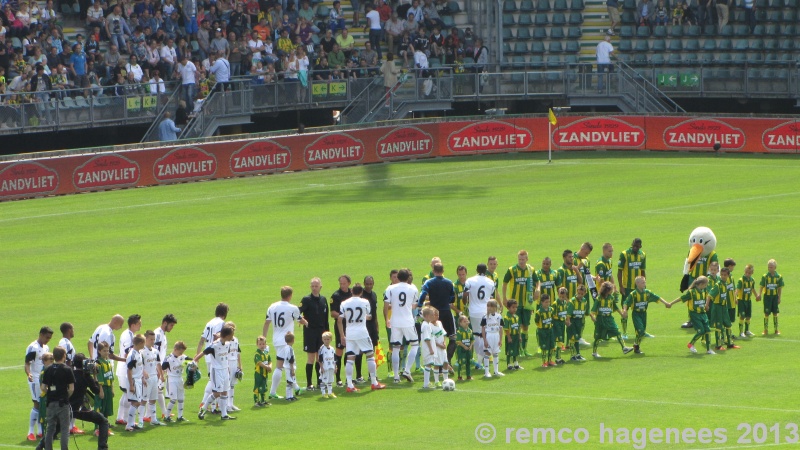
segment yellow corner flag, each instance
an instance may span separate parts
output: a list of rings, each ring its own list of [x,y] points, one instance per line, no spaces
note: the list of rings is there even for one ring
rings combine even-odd
[[[557,126],[557,119],[551,107],[548,112],[548,119],[551,125],[555,126],[556,124]]]
[[[379,367],[386,362],[386,359],[385,354],[380,343],[376,346],[375,351],[375,358],[376,366]]]

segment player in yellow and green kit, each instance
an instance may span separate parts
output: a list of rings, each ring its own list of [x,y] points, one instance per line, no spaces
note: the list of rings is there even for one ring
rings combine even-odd
[[[733,258],[726,258],[723,263],[723,267],[730,269],[729,270],[729,275],[727,283],[727,289],[730,294],[728,298],[728,302],[729,306],[727,312],[731,323],[735,322],[736,318],[736,280],[732,277],[736,264]],[[736,334],[732,334],[732,339],[736,339]]]
[[[457,318],[461,314],[468,317],[468,306],[465,301],[464,297],[465,285],[467,278],[467,268],[463,265],[459,265],[457,268],[457,280],[453,282],[455,295],[453,315]]]
[[[508,300],[507,309],[503,322],[504,331],[506,343],[505,350],[508,370],[518,370],[522,369],[518,361],[520,350],[520,328],[519,317],[517,313],[518,304],[515,299]]]
[[[760,295],[755,288],[755,282],[752,276],[754,273],[754,266],[751,264],[746,264],[744,274],[738,281],[736,290],[737,296],[737,302],[739,321],[740,338],[751,337],[755,335],[750,330],[750,325],[752,314],[752,298],[755,294],[757,301],[760,301]]]
[[[503,279],[502,299],[504,306],[509,299],[514,299],[521,307],[517,311],[521,328],[521,354],[528,356],[532,356],[527,350],[528,332],[528,328],[531,322],[531,316],[536,308],[534,296],[539,287],[539,283],[535,278],[535,271],[528,263],[528,253],[524,250],[520,250],[517,257],[519,262],[516,265],[509,267]],[[508,288],[510,283],[511,285],[511,293],[509,297],[508,293]]]
[[[619,307],[620,297],[613,284],[609,282],[604,282],[598,290],[598,297],[591,310],[592,312],[590,316],[595,324],[593,348],[592,356],[595,358],[600,358],[597,349],[600,340],[608,340],[613,337],[617,340],[621,348],[624,355],[634,350],[625,346],[624,340],[620,333],[613,316],[614,311],[620,314],[623,318],[628,315],[621,311]]]
[[[699,256],[693,268],[689,273],[688,283],[691,284],[696,279],[701,276],[708,276],[711,263],[718,263],[718,255],[713,249],[708,255],[702,256],[704,255]],[[690,318],[686,323],[682,324],[682,328],[694,328]]]
[[[576,296],[571,299],[568,305],[566,318],[567,334],[573,353],[570,361],[585,361],[580,352],[580,342],[584,326],[585,316],[585,311],[589,302],[588,297],[587,289],[585,285],[579,285]]]
[[[495,287],[495,293],[499,292],[499,288],[500,278],[496,271],[498,266],[498,262],[496,256],[489,256],[487,262],[487,271],[486,276],[494,281]]]
[[[622,296],[622,298],[626,298],[629,292],[635,289],[635,278],[639,276],[646,277],[646,257],[645,252],[641,249],[643,241],[639,238],[634,238],[630,248],[620,254],[617,266],[618,270],[617,273],[618,289]],[[621,321],[623,338],[627,338],[627,330],[628,318],[622,318]]]
[[[542,351],[542,367],[555,366],[555,364],[552,360],[554,344],[554,339],[552,327],[553,325],[553,312],[550,306],[550,298],[546,294],[541,296],[540,301],[540,305],[534,315],[534,321],[536,325],[539,345]]]
[[[715,335],[716,339],[715,344],[717,350],[726,350],[721,341],[724,339],[728,349],[736,349],[741,348],[733,344],[731,328],[732,324],[728,313],[729,305],[732,305],[732,301],[735,291],[729,290],[730,274],[729,268],[725,267],[720,270],[720,274],[718,281],[709,287],[706,307],[711,313],[709,320],[715,331]],[[713,273],[718,269],[718,264],[714,262],[711,269]]]
[[[567,312],[569,304],[569,299],[567,296],[567,289],[561,286],[558,291],[558,298],[555,303],[551,308],[553,311],[553,332],[555,348],[555,364],[564,364],[564,361],[561,357],[561,351],[566,349],[565,345],[566,322]]]
[[[634,327],[636,334],[634,346],[634,353],[639,354],[643,354],[640,347],[643,338],[647,335],[646,331],[647,319],[647,310],[649,303],[657,302],[661,302],[668,308],[672,307],[669,303],[659,296],[646,289],[646,279],[640,276],[635,278],[635,284],[636,288],[630,292],[623,302],[623,311],[627,314],[629,309],[632,310],[632,318]]]
[[[696,278],[683,294],[668,304],[671,306],[680,301],[686,302],[689,310],[689,316],[696,333],[687,346],[692,353],[698,353],[694,345],[698,339],[703,338],[706,345],[707,354],[716,354],[710,347],[710,328],[708,318],[706,314],[706,306],[707,294],[706,289],[709,284],[709,279],[705,276],[701,276]]]
[[[784,284],[782,276],[777,273],[777,263],[775,259],[768,260],[768,272],[762,276],[760,283],[760,292],[764,302],[764,328],[763,335],[768,335],[768,323],[769,315],[772,314],[773,316],[775,334],[780,335],[778,324],[779,307],[781,300],[781,295]]]
[[[548,298],[553,299],[557,298],[557,288],[556,284],[557,272],[552,269],[552,263],[551,258],[545,257],[542,262],[541,269],[536,271],[536,277],[539,281],[539,298],[543,295],[548,295]],[[541,349],[538,344],[538,332],[537,334],[537,353],[541,353]],[[539,302],[540,301],[536,301],[538,309]]]
[[[109,357],[110,353],[110,345],[106,342],[99,342],[97,345],[97,371],[96,375],[97,381],[103,393],[103,396],[95,395],[94,410],[107,418],[113,416],[114,393],[113,388],[114,374],[113,365]],[[99,434],[99,425],[95,424],[95,433]],[[113,434],[109,430],[109,435]]]
[[[472,356],[474,341],[474,334],[470,326],[469,318],[463,314],[458,317],[458,327],[456,333],[456,342],[457,346],[456,350],[458,370],[458,380],[462,381],[461,370],[465,368],[467,380],[472,380],[471,374]]]
[[[572,251],[568,249],[562,253],[563,262],[562,266],[557,269],[556,274],[556,282],[555,284],[557,289],[563,287],[567,289],[567,298],[570,298],[576,295],[578,285],[584,284],[584,280],[580,271],[574,262],[574,255]],[[588,344],[585,340],[581,344]]]
[[[257,339],[257,348],[254,357],[254,381],[253,398],[256,406],[265,406],[269,404],[266,400],[265,395],[268,391],[267,384],[268,374],[271,370],[271,359],[266,344],[266,337],[260,335]]]

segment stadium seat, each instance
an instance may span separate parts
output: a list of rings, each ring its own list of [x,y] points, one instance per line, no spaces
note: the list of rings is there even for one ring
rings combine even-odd
[[[703,44],[703,50],[706,51],[712,52],[716,51],[716,47],[717,45],[716,40],[712,38],[708,38],[707,40],[706,38]]]
[[[634,54],[632,61],[632,64],[636,66],[643,66],[648,64],[647,54],[643,52],[644,53],[638,53]]]
[[[580,39],[582,36],[582,32],[580,27],[574,26],[572,26],[568,28],[567,37],[569,39]]]
[[[730,13],[730,18],[732,22],[739,23],[744,23],[746,20],[744,11],[740,10],[736,12],[732,11]]]
[[[580,50],[580,45],[578,41],[572,40],[568,40],[570,41],[566,41],[565,50],[565,52],[570,53],[578,53]]]
[[[330,14],[330,8],[324,5],[319,5],[317,8],[317,12],[316,14],[318,19],[325,20],[327,20]]]
[[[450,15],[442,15],[441,18],[442,21],[445,29],[450,29],[456,25],[454,18]]]
[[[513,52],[516,54],[526,54],[530,51],[526,42],[516,42],[514,46],[514,48]]]
[[[650,35],[650,27],[648,26],[639,26],[637,30],[637,37],[645,39],[649,37]]]
[[[504,41],[506,41],[514,39],[513,35],[512,34],[512,28],[510,27],[503,27],[502,32],[502,37]]]
[[[566,0],[555,0],[553,6],[553,10],[556,11],[565,11],[569,10],[569,7]]]
[[[538,0],[537,3],[537,12],[540,13],[545,13],[550,11],[550,4],[549,0]]]
[[[724,38],[719,40],[718,45],[718,50],[723,51],[730,51],[733,49],[732,40],[730,39]]]
[[[517,39],[521,40],[530,41],[532,37],[530,32],[530,28],[526,27],[518,27],[517,30]]]
[[[736,39],[738,40],[734,41],[734,45],[733,49],[738,52],[743,52],[748,50],[749,46],[749,40],[745,39]]]
[[[512,62],[512,66],[517,69],[522,68],[524,68],[527,64],[525,57],[520,55],[517,55],[513,57]]]
[[[772,10],[774,11],[769,11],[767,16],[766,21],[773,23],[777,23],[781,22],[782,16],[782,15],[781,11],[777,10]]]
[[[525,26],[529,27],[533,25],[533,22],[530,14],[525,13],[523,14],[519,14],[518,23],[519,26]]]
[[[74,3],[72,6],[73,12],[76,16],[80,16],[81,11],[79,3]]]
[[[542,26],[546,26],[549,24],[549,20],[547,14],[545,13],[537,13],[535,17],[534,23],[536,27]]]
[[[574,55],[565,55],[565,57],[564,62],[567,64],[577,64],[579,63],[578,56],[573,54]]]
[[[791,63],[796,61],[795,56],[789,53],[784,53],[782,54],[781,55],[781,63]]]
[[[683,26],[672,26],[670,29],[670,33],[671,37],[678,38],[682,37],[684,33]]]
[[[429,67],[442,67],[442,63],[440,58],[435,57],[431,57],[430,59],[429,57]]]
[[[758,9],[764,9],[768,8],[768,0],[755,0],[754,3],[755,7]]]
[[[512,27],[516,25],[516,23],[513,15],[511,14],[503,14],[502,19],[504,28],[505,27]]]
[[[747,54],[745,53],[736,53],[734,54],[734,58],[733,60],[735,64],[745,64],[747,61]]]
[[[634,35],[634,29],[632,26],[624,25],[620,27],[619,36],[622,38],[632,38]]]
[[[546,63],[546,67],[549,69],[558,68],[562,66],[561,56],[559,55],[548,55],[547,58]]]
[[[686,36],[699,36],[701,32],[701,27],[697,25],[690,25],[687,30],[686,32]]]
[[[769,3],[769,8],[772,9],[782,9],[784,6],[784,1],[782,0],[770,0]]]
[[[570,5],[570,10],[575,11],[583,11],[585,7],[584,2],[583,0],[571,0]]]
[[[452,0],[447,3],[447,7],[449,11],[448,13],[451,14],[456,14],[460,12],[461,12],[461,10],[459,2],[454,0]]]
[[[666,52],[666,41],[662,39],[655,39],[652,44],[651,46],[651,50],[655,53],[662,53]]]
[[[548,52],[551,53],[563,53],[564,51],[563,45],[561,41],[551,41],[549,44]]]
[[[797,20],[797,10],[795,9],[790,9],[788,10],[784,10],[783,13],[782,21],[786,23],[795,23]]]
[[[733,63],[733,61],[731,53],[721,53],[716,61],[717,64],[728,65]]]
[[[533,1],[534,0],[522,0],[520,4],[519,9],[521,12],[531,12],[535,11],[535,7]]]
[[[709,53],[705,52],[699,54],[699,62],[703,64],[712,64],[714,61],[713,53]]]
[[[504,42],[503,45],[503,52],[507,54],[513,53],[511,45],[509,42]]]
[[[757,9],[755,13],[756,23],[761,23],[767,21],[767,10],[765,9]]]
[[[539,41],[533,41],[531,45],[531,53],[538,54],[544,54],[545,52],[545,48],[543,42]]]
[[[634,48],[635,53],[636,52],[640,52],[645,53],[649,51],[649,44],[647,40],[645,39],[640,39],[636,41]]]
[[[570,12],[568,23],[571,25],[581,25],[583,22],[583,14],[579,12],[572,12],[571,14]]]
[[[681,52],[683,48],[681,39],[672,39],[671,41],[670,39],[669,47],[668,47],[670,52]]]
[[[685,51],[691,52],[695,52],[699,51],[700,47],[698,39],[688,39],[684,48]]]
[[[733,35],[733,26],[729,24],[728,24],[721,28],[720,33],[719,31],[720,36],[724,36],[729,37]]]
[[[73,15],[73,11],[69,4],[65,2],[64,2],[62,3],[61,4],[61,9],[62,15],[66,18]]]
[[[515,0],[504,0],[503,7],[503,12],[506,13],[514,13],[518,11],[517,6]]]
[[[652,65],[656,65],[659,66],[664,64],[665,62],[663,54],[659,53],[654,53],[651,57],[650,62]]]
[[[784,2],[784,6],[787,8],[789,8],[796,9],[798,6],[797,0],[785,0]]]
[[[677,53],[672,53],[669,55],[669,59],[668,61],[670,65],[681,65],[682,61],[681,54]]]
[[[703,28],[703,34],[707,36],[712,36],[716,35],[716,26],[714,25],[705,25]]]
[[[617,60],[624,63],[629,64],[631,63],[631,58],[629,54],[620,54],[617,56]]]
[[[636,0],[624,0],[623,5],[623,9],[626,10],[634,11],[637,9],[637,5]]]
[[[653,35],[654,37],[663,38],[667,37],[667,28],[664,26],[656,26]]]
[[[765,27],[764,36],[767,37],[776,37],[780,34],[780,29],[779,25],[775,24],[770,24]]]
[[[794,41],[790,39],[782,39],[780,42],[780,50],[783,51],[789,52],[793,50],[794,48]]]
[[[764,41],[761,39],[754,39],[750,41],[749,49],[747,50],[751,51],[762,52],[764,48]]]
[[[746,25],[737,25],[734,30],[735,32],[735,36],[740,37],[744,37],[749,36],[750,32],[749,27]]]
[[[535,69],[540,70],[544,67],[544,63],[543,56],[538,54],[535,54],[530,56],[530,66]]]
[[[792,24],[788,24],[788,25],[783,26],[783,30],[781,34],[785,36],[795,36],[796,32],[796,26]]]
[[[618,46],[618,50],[621,52],[628,52],[632,51],[632,42],[629,40],[623,40],[619,42]]]
[[[694,65],[698,64],[699,58],[698,59],[698,55],[695,51],[694,53],[686,53],[683,58],[683,63],[686,64],[690,65]]]
[[[777,39],[766,39],[764,42],[764,50],[769,52],[772,51],[777,51],[779,47],[779,43]]]
[[[624,24],[636,24],[634,12],[630,11],[623,11],[621,14],[621,23]]]
[[[550,39],[564,39],[565,37],[563,30],[561,27],[552,27],[550,31]]]
[[[778,64],[779,62],[779,58],[778,54],[774,53],[767,53],[765,59],[765,64]]]
[[[546,28],[542,27],[535,27],[533,33],[533,39],[547,39]]]
[[[554,26],[562,26],[567,24],[567,22],[566,17],[564,13],[553,13],[552,15],[552,19],[551,24]]]

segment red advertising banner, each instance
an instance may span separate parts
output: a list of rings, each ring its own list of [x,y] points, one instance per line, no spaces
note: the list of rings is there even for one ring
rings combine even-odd
[[[210,179],[400,160],[485,153],[547,151],[549,143],[556,151],[591,150],[712,151],[715,143],[719,143],[722,151],[740,153],[800,153],[800,122],[789,118],[730,118],[635,116],[564,116],[551,128],[546,117],[510,118],[473,121],[466,120],[284,136],[267,139],[243,139],[188,146],[176,146],[52,158],[38,158],[32,154],[30,160],[0,163],[0,200],[7,200]]]

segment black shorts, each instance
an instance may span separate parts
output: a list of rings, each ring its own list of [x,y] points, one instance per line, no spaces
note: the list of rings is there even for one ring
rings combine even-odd
[[[323,344],[322,341],[322,334],[324,333],[324,329],[314,328],[304,328],[303,333],[303,351],[307,353],[317,353]]]
[[[373,345],[377,346],[379,343],[379,337],[378,333],[377,324],[369,323],[368,322],[367,326],[370,338],[373,344]]]
[[[439,310],[439,320],[442,324],[443,328],[445,332],[448,337],[454,337],[456,333],[455,322],[452,314],[449,310],[445,311]]]
[[[345,345],[341,343],[340,335],[338,325],[334,327],[334,334],[335,348],[340,349],[344,349]]]

